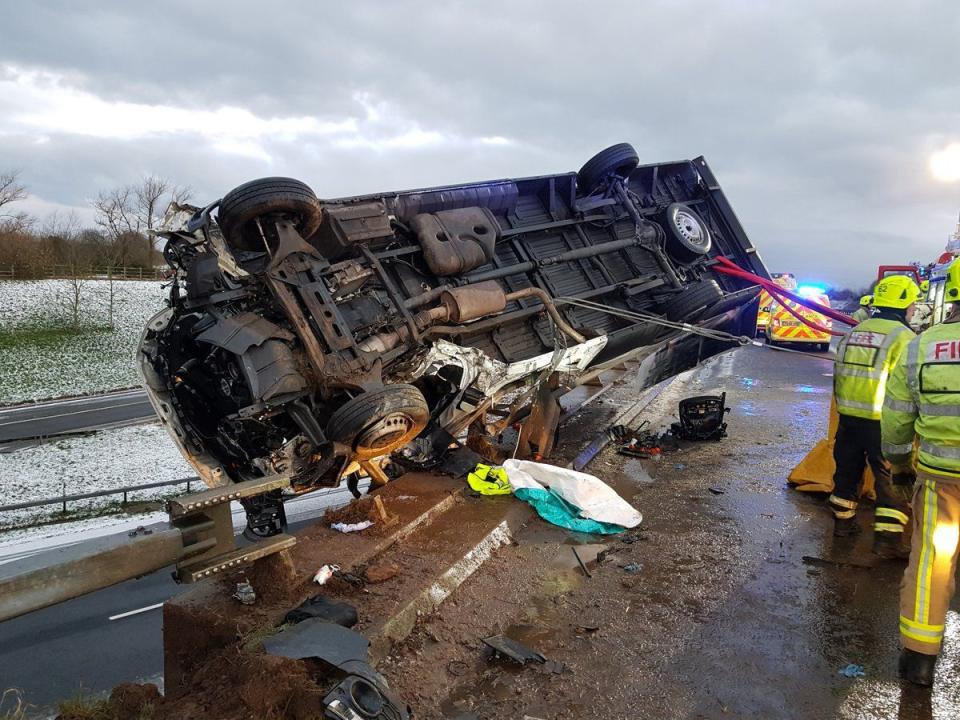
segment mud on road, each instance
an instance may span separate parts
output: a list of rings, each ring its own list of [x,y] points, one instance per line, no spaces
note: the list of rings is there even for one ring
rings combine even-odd
[[[903,565],[877,562],[869,552],[869,531],[853,546],[833,543],[830,518],[821,500],[789,489],[784,478],[824,431],[830,398],[832,362],[748,348],[717,358],[665,392],[642,417],[668,425],[680,396],[728,391],[730,436],[717,443],[691,445],[656,462],[623,458],[608,448],[588,467],[644,512],[643,526],[624,537],[579,536],[533,521],[417,628],[380,668],[422,718],[581,718],[586,713],[612,718],[946,718],[960,715],[956,653],[948,646],[933,695],[919,694],[896,681],[897,595]],[[565,428],[560,453],[572,457],[590,435],[637,394],[628,384],[614,390]],[[505,632],[567,667],[561,674],[493,659],[481,638]],[[867,676],[851,680],[837,674],[848,663],[863,665]],[[957,648],[957,615],[950,613],[947,645]],[[585,577],[570,549],[577,546],[592,576]],[[825,563],[806,564],[803,556],[822,558]]]

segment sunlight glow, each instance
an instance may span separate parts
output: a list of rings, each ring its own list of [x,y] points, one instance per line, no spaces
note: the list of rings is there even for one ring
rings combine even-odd
[[[944,148],[931,154],[929,161],[929,168],[934,178],[942,182],[955,182],[960,180],[960,143],[952,143]]]

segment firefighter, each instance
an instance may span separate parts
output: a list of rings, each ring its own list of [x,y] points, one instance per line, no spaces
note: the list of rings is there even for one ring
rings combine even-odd
[[[944,632],[945,617],[953,595],[960,520],[960,259],[949,266],[944,287],[944,301],[954,303],[943,323],[935,325],[911,341],[891,376],[882,413],[882,447],[893,471],[893,482],[913,487],[913,529],[910,558],[901,586],[900,605],[900,629],[902,648],[899,669],[903,679],[928,687],[933,683],[934,669]],[[913,455],[915,435],[919,440],[914,471]]]
[[[901,545],[902,534],[909,520],[906,492],[891,486],[891,474],[882,454],[880,423],[885,387],[889,373],[914,334],[908,324],[920,291],[915,282],[906,276],[897,275],[885,278],[876,285],[873,296],[874,316],[855,326],[838,346],[834,369],[834,391],[839,420],[834,447],[835,472],[833,492],[828,501],[834,516],[834,535],[840,537],[853,535],[860,531],[856,516],[862,476],[867,462],[873,472],[877,497],[874,518],[873,551],[884,558],[906,557],[906,551]]]
[[[871,318],[871,312],[870,307],[873,299],[873,295],[865,295],[860,298],[859,305],[861,306],[853,313],[852,317],[859,323]]]

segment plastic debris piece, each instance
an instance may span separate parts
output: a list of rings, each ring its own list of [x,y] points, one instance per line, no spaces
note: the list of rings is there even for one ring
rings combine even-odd
[[[631,563],[623,566],[622,567],[623,570],[630,574],[635,574],[641,572],[643,568],[643,563]]]
[[[236,584],[236,590],[232,597],[245,605],[253,605],[256,601],[256,594],[251,584],[248,580]]]
[[[450,674],[458,677],[466,674],[469,670],[469,666],[464,661],[452,660],[446,666],[447,670]]]
[[[333,577],[335,572],[341,571],[339,565],[323,565],[313,577],[313,581],[320,585],[323,585]]]
[[[317,618],[349,628],[355,625],[359,619],[356,608],[346,603],[334,601],[322,595],[315,595],[296,608],[288,612],[284,619],[285,623],[293,625],[311,618]]]
[[[350,524],[344,523],[334,523],[330,525],[331,529],[344,533],[358,532],[366,529],[370,527],[374,524],[373,521],[368,520],[362,522]]]
[[[865,677],[865,669],[860,665],[851,663],[839,670],[837,674],[849,678],[856,678]]]
[[[715,495],[720,495],[725,494],[725,491],[721,489],[713,487],[708,487],[709,492]]]
[[[494,650],[495,656],[504,656],[522,665],[532,661],[540,663],[544,663],[546,659],[543,655],[538,652],[515,640],[504,635],[498,635],[486,638],[482,641]]]
[[[580,556],[575,546],[571,546],[571,549],[576,560],[585,576],[591,578],[592,576]]]

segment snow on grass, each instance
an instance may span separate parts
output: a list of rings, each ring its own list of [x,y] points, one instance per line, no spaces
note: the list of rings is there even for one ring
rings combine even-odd
[[[155,423],[101,431],[89,436],[63,438],[38,446],[0,455],[0,505],[11,504],[72,494],[192,477],[196,473],[185,461],[163,428]],[[32,522],[53,520],[60,516],[61,505],[0,512],[0,529]],[[119,503],[123,496],[110,496],[68,503],[69,512],[103,511]],[[185,492],[186,485],[139,491],[128,496],[130,503],[173,496]],[[199,481],[191,490],[195,492],[203,488]]]
[[[140,380],[134,363],[135,348],[147,320],[163,307],[167,291],[160,282],[118,281],[113,282],[113,329],[109,327],[109,280],[84,280],[80,290],[78,325],[74,327],[72,313],[73,282],[69,280],[41,280],[37,281],[0,281],[0,405],[54,397],[94,393],[138,385]]]

